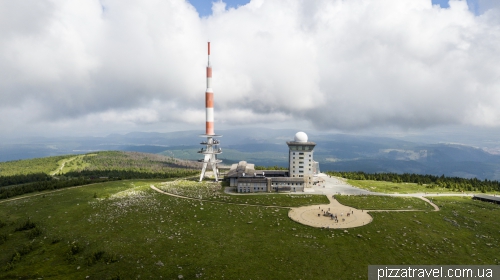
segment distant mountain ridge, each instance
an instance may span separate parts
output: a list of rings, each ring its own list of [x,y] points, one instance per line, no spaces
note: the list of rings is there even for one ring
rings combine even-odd
[[[486,152],[484,149],[462,144],[436,143],[432,144],[404,140],[387,137],[364,136],[344,134],[308,133],[310,140],[316,142],[315,159],[320,162],[320,170],[409,173],[440,175],[496,180],[500,180],[500,156]],[[96,151],[110,150],[133,151],[167,155],[182,159],[196,160],[200,158],[198,152],[201,140],[199,131],[183,131],[166,133],[150,132],[133,132],[125,134],[112,134],[105,137],[71,137],[49,138],[32,138],[0,145],[0,161],[5,161],[68,154],[80,154]],[[271,165],[286,166],[288,158],[286,141],[292,140],[296,131],[287,129],[246,128],[218,131],[222,134],[221,145],[223,152],[219,157],[227,164],[245,160],[260,165]]]

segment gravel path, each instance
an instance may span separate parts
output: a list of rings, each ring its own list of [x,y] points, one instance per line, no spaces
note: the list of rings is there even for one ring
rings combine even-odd
[[[434,196],[472,196],[475,194],[436,194],[424,193],[402,194],[390,194],[373,192],[355,187],[348,184],[343,178],[331,177],[325,174],[319,174],[318,178],[321,182],[311,188],[307,188],[303,193],[295,193],[298,194],[309,194],[326,195],[331,202],[328,204],[298,207],[289,207],[262,205],[253,205],[200,199],[176,195],[160,190],[152,185],[151,188],[161,193],[180,198],[198,200],[209,202],[248,206],[255,206],[273,208],[283,208],[290,209],[288,214],[289,218],[299,223],[313,227],[322,228],[344,229],[357,227],[365,225],[373,221],[373,219],[369,212],[405,212],[426,211],[424,210],[410,209],[388,210],[368,210],[358,209],[340,204],[334,197],[335,194],[352,195],[372,195],[402,197],[416,197],[430,204],[436,212],[440,210],[438,206],[427,198]],[[234,193],[234,188],[226,187],[224,191],[228,194],[233,195],[249,195],[245,194]],[[337,219],[332,219],[331,216],[322,214],[327,213],[337,215]],[[259,194],[265,195],[268,193],[252,193],[252,195]]]

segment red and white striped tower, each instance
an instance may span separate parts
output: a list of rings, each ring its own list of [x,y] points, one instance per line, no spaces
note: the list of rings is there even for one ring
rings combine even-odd
[[[206,133],[199,136],[207,138],[206,142],[199,143],[206,146],[205,150],[202,148],[198,153],[204,154],[204,159],[199,161],[204,163],[203,165],[200,177],[200,183],[203,179],[207,167],[210,163],[216,181],[218,181],[219,173],[217,166],[217,163],[223,162],[217,159],[216,155],[222,153],[222,151],[219,145],[220,142],[213,138],[217,137],[221,137],[223,135],[215,135],[214,130],[214,99],[212,87],[212,69],[210,65],[210,42],[208,42],[208,62],[206,71],[207,77],[207,88],[205,94],[206,116]]]
[[[210,42],[208,42],[208,61],[206,70],[207,80],[207,87],[205,95],[206,105],[206,135],[213,135],[214,133],[214,116],[213,101],[212,78],[212,69],[210,65]]]

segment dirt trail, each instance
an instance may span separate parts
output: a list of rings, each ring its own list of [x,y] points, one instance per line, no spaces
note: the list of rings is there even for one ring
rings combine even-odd
[[[79,157],[81,156],[76,156],[68,159],[63,160],[63,161],[60,167],[55,170],[56,171],[50,172],[50,175],[53,176],[60,172],[61,171],[62,171],[65,166],[65,164],[74,160]]]

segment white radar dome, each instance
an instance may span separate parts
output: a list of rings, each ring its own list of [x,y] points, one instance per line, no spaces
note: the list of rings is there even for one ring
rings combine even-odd
[[[306,142],[308,141],[308,137],[306,133],[302,132],[298,132],[295,134],[294,141],[297,142]]]

